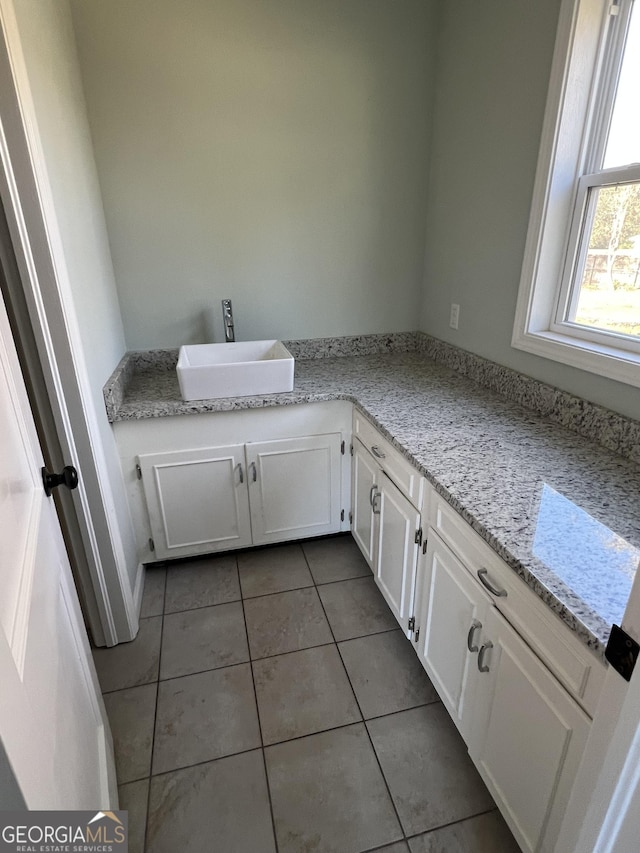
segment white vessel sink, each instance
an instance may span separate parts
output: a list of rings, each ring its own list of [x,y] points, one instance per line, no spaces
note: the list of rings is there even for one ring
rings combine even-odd
[[[252,341],[214,344],[188,345],[180,347],[177,368],[177,374],[182,398],[187,401],[226,397],[259,395],[292,391],[294,379],[294,358],[280,341],[274,340]]]

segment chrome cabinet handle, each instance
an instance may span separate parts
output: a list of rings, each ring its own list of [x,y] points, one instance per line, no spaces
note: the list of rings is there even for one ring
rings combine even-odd
[[[369,499],[371,507],[374,508],[375,492],[376,494],[377,489],[377,485],[374,484],[371,488],[370,491],[370,495]]]
[[[478,645],[473,644],[474,636],[475,631],[482,628],[482,623],[475,619],[474,619],[469,630],[467,638],[467,646],[469,651],[473,653],[478,652]]]
[[[381,492],[377,491],[379,492],[376,492],[373,498],[373,502],[372,507],[374,515],[375,514],[380,515],[381,511],[381,507],[376,507],[376,501],[377,499],[382,497]]]
[[[507,597],[507,591],[494,586],[490,583],[486,576],[487,576],[488,572],[486,568],[481,569],[477,570],[477,575],[483,585],[494,595],[498,597]]]
[[[371,448],[373,455],[380,459],[382,459],[386,458],[386,454],[382,451],[380,450],[378,446],[374,445]]]
[[[250,466],[251,474],[251,479],[254,484],[257,480],[257,470],[255,462],[251,462],[249,468]]]
[[[493,643],[490,641],[482,645],[480,649],[477,662],[479,672],[485,673],[490,671],[490,667],[484,664],[484,657],[487,650],[493,648]]]
[[[239,483],[242,484],[244,483],[244,477],[242,465],[241,463],[238,463],[236,467],[236,468],[238,472],[239,479]]]

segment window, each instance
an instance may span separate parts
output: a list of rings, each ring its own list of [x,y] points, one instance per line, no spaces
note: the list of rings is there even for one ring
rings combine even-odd
[[[603,0],[564,0],[561,13],[513,338],[514,346],[640,387],[640,5],[627,0],[612,4]]]

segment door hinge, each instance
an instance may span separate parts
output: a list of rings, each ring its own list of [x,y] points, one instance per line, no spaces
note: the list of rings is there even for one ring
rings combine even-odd
[[[421,545],[423,540],[423,531],[421,526],[416,532],[414,541],[416,545]]]
[[[415,630],[415,616],[413,616],[409,618],[408,623],[408,630],[412,632]]]
[[[345,455],[345,451],[346,445],[344,439],[341,443],[341,455]]]
[[[154,552],[155,550],[155,544],[153,538],[149,538],[148,543],[150,551]]]
[[[142,470],[140,465],[136,464],[135,468],[137,479],[140,480],[142,479]]]
[[[605,652],[605,656],[607,660],[612,666],[625,680],[630,681],[640,650],[639,644],[620,627],[613,624]]]
[[[341,511],[341,521],[344,521],[345,517],[345,511],[343,508]]]

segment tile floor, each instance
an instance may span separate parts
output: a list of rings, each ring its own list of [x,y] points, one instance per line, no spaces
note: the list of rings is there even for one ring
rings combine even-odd
[[[379,593],[368,568],[349,535],[198,559],[147,571],[140,632],[134,642],[93,652],[114,737],[121,807],[129,809],[131,853],[282,853],[383,851],[392,853],[517,853],[518,848],[472,764],[463,743],[412,649]]]

